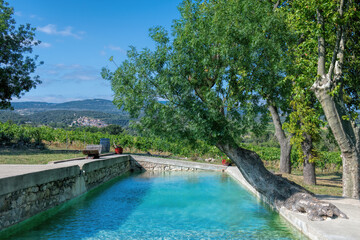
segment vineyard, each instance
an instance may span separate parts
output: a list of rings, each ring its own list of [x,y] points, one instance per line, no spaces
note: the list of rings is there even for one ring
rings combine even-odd
[[[219,150],[215,147],[207,145],[199,141],[194,144],[186,144],[178,142],[170,142],[157,138],[149,138],[137,136],[133,136],[126,134],[115,135],[99,132],[89,132],[80,128],[72,130],[67,130],[59,128],[55,129],[46,126],[36,127],[25,125],[18,125],[7,122],[5,123],[0,123],[0,141],[3,146],[10,145],[39,145],[44,141],[50,144],[55,143],[71,144],[75,143],[92,144],[99,144],[101,138],[109,138],[111,145],[119,145],[124,148],[128,148],[131,150],[137,150],[143,152],[147,152],[151,150],[159,152],[166,152],[187,157],[208,155],[220,157],[221,154]]]
[[[224,156],[216,147],[207,144],[201,141],[191,144],[186,144],[183,142],[169,142],[159,138],[151,138],[136,136],[125,134],[115,135],[99,132],[89,132],[84,129],[79,128],[74,130],[56,129],[47,126],[35,127],[24,125],[18,125],[7,122],[5,123],[0,123],[0,141],[3,146],[21,146],[28,145],[32,146],[39,145],[46,141],[48,144],[59,143],[71,145],[75,143],[80,143],[84,145],[89,144],[99,144],[101,138],[109,138],[111,145],[116,144],[124,148],[128,148],[131,152],[135,151],[146,152],[150,151],[171,153],[178,156],[191,158],[193,160],[209,157],[215,158],[220,161]],[[321,152],[320,160],[316,162],[317,168],[323,171],[325,170],[338,171],[342,165],[342,161],[339,152],[327,152]],[[280,155],[280,148],[274,147],[263,147],[250,144],[242,144],[242,147],[257,152],[263,161],[275,164],[279,161]],[[302,164],[294,150],[292,157],[292,168],[301,168]]]

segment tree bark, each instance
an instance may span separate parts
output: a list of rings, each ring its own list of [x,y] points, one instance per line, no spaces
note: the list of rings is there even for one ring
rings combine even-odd
[[[236,165],[248,183],[256,189],[260,193],[263,200],[273,207],[278,210],[282,207],[285,207],[290,210],[300,212],[306,213],[309,220],[323,220],[327,218],[339,217],[346,218],[348,217],[332,204],[320,201],[314,197],[312,193],[309,192],[300,186],[281,177],[273,174],[265,168],[259,156],[254,152],[242,148],[238,146],[232,140],[232,143],[218,143],[217,147],[229,157]]]
[[[280,159],[280,172],[290,174],[291,172],[291,151],[292,147],[290,143],[290,137],[286,137],[284,130],[282,128],[282,124],[277,109],[274,105],[270,104],[268,106],[269,111],[270,111],[275,128],[275,135],[280,145],[281,152]]]
[[[330,127],[340,148],[343,165],[343,196],[352,198],[359,199],[360,195],[360,166],[359,162],[360,160],[359,135],[358,127],[353,128],[349,120],[345,120],[341,117],[346,115],[334,97],[330,96],[329,92],[326,88],[314,87],[315,93],[321,104]]]
[[[341,93],[336,96],[331,96],[330,93],[338,83],[342,87],[341,83],[343,75],[342,69],[344,60],[345,42],[345,35],[344,26],[340,25],[338,27],[336,39],[336,45],[333,51],[333,57],[327,74],[325,71],[325,61],[326,57],[325,40],[322,33],[318,36],[318,78],[311,88],[320,102],[327,120],[331,129],[340,148],[343,162],[343,196],[358,199],[360,198],[360,146],[359,142],[360,136],[359,130],[355,123],[354,124],[349,120],[343,118],[345,117],[349,117],[345,109],[345,105]],[[324,28],[324,22],[322,14],[318,9],[317,14],[317,22]],[[342,0],[340,2],[339,12],[340,16],[343,16],[344,1]]]
[[[315,163],[310,160],[314,157],[313,154],[313,150],[312,139],[311,135],[310,135],[306,133],[303,134],[305,138],[303,142],[302,141],[301,146],[303,153],[304,157],[303,170],[303,179],[305,184],[310,185],[316,185],[316,184]]]

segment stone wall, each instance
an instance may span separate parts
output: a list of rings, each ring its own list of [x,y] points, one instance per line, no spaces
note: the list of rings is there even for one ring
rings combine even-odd
[[[151,157],[131,155],[132,160],[131,162],[133,170],[152,171],[199,171],[203,170],[212,171],[223,171],[228,167],[224,166],[211,164],[196,162],[185,161],[179,160]]]
[[[39,213],[59,205],[71,199],[75,198],[107,181],[123,174],[130,170],[131,166],[129,156],[116,156],[115,158],[107,159],[102,159],[88,162],[82,165],[65,166],[57,168],[23,175],[19,175],[0,179],[0,230],[2,230],[27,219]]]
[[[199,169],[191,167],[179,166],[175,165],[163,164],[150,162],[144,161],[132,161],[132,167],[134,170],[141,171],[195,171],[199,170]]]
[[[87,191],[118,176],[131,170],[131,164],[130,157],[126,156],[122,161],[118,161],[118,159],[112,159],[105,161],[99,161],[92,163],[85,164],[82,168],[85,183]]]

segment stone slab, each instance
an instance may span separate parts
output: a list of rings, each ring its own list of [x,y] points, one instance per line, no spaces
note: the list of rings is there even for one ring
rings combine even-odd
[[[106,167],[110,167],[121,162],[129,161],[130,160],[130,156],[128,155],[121,155],[123,156],[115,155],[111,155],[113,156],[108,156],[104,157],[99,160],[93,161],[89,161],[85,163],[81,166],[81,169],[86,172],[95,170]]]
[[[84,159],[78,160],[60,161],[59,163],[53,162],[51,164],[39,165],[2,164],[0,164],[0,195],[6,194],[12,192],[31,186],[38,185],[76,175],[79,175],[84,166],[89,172],[93,169],[98,169],[102,167],[109,166],[120,159],[120,161],[124,161],[130,157],[126,155],[107,155],[102,157],[99,159]]]
[[[0,196],[9,193],[32,186],[38,185],[72,176],[79,175],[80,171],[80,167],[76,165],[64,166],[40,165],[0,165]]]

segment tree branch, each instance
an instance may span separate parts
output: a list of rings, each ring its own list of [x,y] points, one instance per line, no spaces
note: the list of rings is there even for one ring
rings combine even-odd
[[[326,57],[325,42],[324,33],[322,32],[318,37],[318,70],[317,72],[319,76],[323,76],[325,73],[325,65]],[[317,10],[317,23],[320,24],[322,29],[324,29],[324,19],[320,10],[318,8]]]
[[[276,0],[278,1],[274,4],[273,9],[274,12],[278,7],[280,3],[280,0]]]
[[[335,67],[335,72],[336,70],[336,63],[337,59],[341,59],[342,62],[343,62],[344,42],[344,31],[343,26],[339,25],[337,30],[336,37],[336,41],[335,46],[333,52],[331,63],[329,69],[328,74],[330,77],[331,80],[332,76]],[[340,1],[339,12],[340,18],[344,17],[343,16],[343,14],[344,0],[342,0]],[[341,68],[342,66],[342,64],[341,63]],[[340,49],[340,53],[339,51]]]

